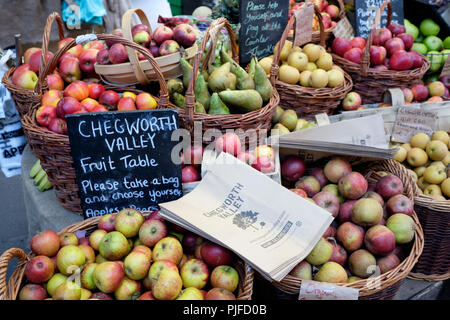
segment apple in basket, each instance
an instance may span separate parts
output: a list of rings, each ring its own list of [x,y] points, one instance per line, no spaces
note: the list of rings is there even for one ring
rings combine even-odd
[[[51,74],[47,76],[47,83],[50,90],[56,90],[63,91],[64,89],[64,82],[60,75],[58,74]]]
[[[56,112],[56,108],[53,106],[41,106],[36,112],[36,120],[40,126],[47,127],[48,127],[49,124],[51,120],[57,117]]]
[[[76,81],[81,79],[82,73],[79,64],[79,60],[75,57],[69,56],[64,59],[63,59],[59,65],[59,73],[64,80],[69,83]]]
[[[81,54],[79,58],[80,68],[84,73],[90,74],[94,73],[95,69],[94,66],[97,59],[97,55],[99,51],[100,50],[94,49],[85,49]]]
[[[159,52],[161,56],[162,56],[178,52],[180,48],[180,45],[174,40],[166,40],[160,45]]]
[[[33,90],[37,84],[38,78],[37,74],[29,69],[29,65],[22,65],[15,70],[13,74],[12,81],[13,84],[18,86],[24,89]]]
[[[56,113],[58,117],[64,119],[66,114],[72,114],[81,111],[82,109],[80,102],[76,99],[72,97],[63,97],[58,103],[56,107]]]
[[[41,48],[35,47],[29,47],[25,52],[23,56],[24,58],[24,64],[29,64],[31,55],[36,52],[40,50],[41,50]]]
[[[34,52],[30,57],[29,63],[30,67],[30,71],[31,70],[37,73],[39,72],[40,63],[41,61],[42,51],[41,49],[39,50]],[[52,52],[47,52],[45,59],[45,62],[48,63],[54,55]]]
[[[48,129],[56,133],[61,134],[68,134],[67,124],[66,121],[60,118],[54,118],[53,120],[52,118],[48,126]]]
[[[116,64],[124,63],[124,62],[128,61],[128,55],[126,49],[124,45],[120,43],[114,43],[109,50],[109,59],[111,63]]]
[[[207,293],[205,297],[205,300],[236,300],[236,299],[235,295],[231,292],[223,288],[211,288]]]
[[[73,54],[74,56],[78,58],[81,54],[83,50],[83,46],[81,44],[77,44],[79,45],[76,45],[67,51]],[[76,39],[73,38],[66,38],[64,39],[59,41],[58,44],[58,50],[59,50],[72,41]]]
[[[186,47],[184,48],[190,47],[195,43],[196,39],[196,34],[195,30],[191,25],[183,23],[176,26],[173,30],[173,39],[178,42],[181,46]]]
[[[159,47],[164,41],[168,40],[173,39],[173,31],[171,28],[164,26],[160,26],[156,28],[153,33],[152,38]]]
[[[112,90],[105,90],[99,97],[99,103],[102,105],[112,107],[116,107],[118,102],[119,102],[120,98],[119,94]]]
[[[79,101],[81,101],[89,97],[89,87],[87,83],[83,81],[79,80],[70,84],[65,88],[64,93],[64,97],[72,97]]]
[[[93,99],[99,99],[100,96],[105,90],[104,86],[100,84],[96,83],[93,83],[88,85],[89,91],[89,97]]]
[[[107,49],[102,49],[97,53],[96,62],[101,65],[106,65],[111,63],[111,61],[109,59],[109,50]]]
[[[83,50],[92,49],[102,50],[105,49],[105,45],[101,41],[97,40],[92,40],[94,41],[90,41],[84,45],[83,46]]]

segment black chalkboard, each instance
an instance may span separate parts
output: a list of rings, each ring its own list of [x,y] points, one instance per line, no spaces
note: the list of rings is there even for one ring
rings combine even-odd
[[[131,207],[143,211],[151,211],[159,209],[157,204],[178,199],[182,196],[181,173],[181,165],[174,164],[171,159],[171,151],[178,141],[171,141],[172,132],[178,128],[178,112],[173,110],[142,110],[140,111],[128,111],[97,113],[75,114],[66,116],[68,126],[69,138],[83,212],[85,218],[117,212],[122,209]]]
[[[369,35],[372,28],[375,16],[380,6],[385,0],[355,0],[355,13],[356,17],[355,21],[356,25],[356,35],[366,38]],[[404,0],[391,0],[392,10],[392,24],[404,24]],[[387,6],[382,15],[381,24],[379,28],[386,26],[387,20]]]
[[[247,65],[254,55],[259,59],[273,54],[273,48],[280,39],[288,21],[288,14],[289,0],[240,0],[239,17],[240,26],[239,33],[239,61],[241,65]]]

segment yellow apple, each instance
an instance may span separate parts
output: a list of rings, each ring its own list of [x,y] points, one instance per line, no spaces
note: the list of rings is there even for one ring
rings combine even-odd
[[[295,84],[299,81],[300,75],[299,71],[294,67],[287,65],[282,65],[279,70],[279,77],[280,81],[285,82],[291,84]]]
[[[333,60],[331,54],[327,53],[323,53],[325,54],[321,54],[319,58],[316,62],[317,67],[325,70],[326,71],[332,70],[331,69],[333,65]]]
[[[428,166],[437,166],[445,170],[446,169],[446,165],[443,165],[445,164],[441,161],[435,161],[429,164],[431,165]]]
[[[448,145],[450,141],[450,138],[447,132],[442,130],[440,130],[433,133],[431,140],[439,140]]]
[[[270,57],[266,57],[262,59],[258,62],[259,64],[264,70],[266,74],[270,74],[271,67],[273,62],[273,58],[271,55]]]
[[[322,69],[316,69],[318,70],[314,70],[311,75],[311,86],[314,88],[324,88],[327,86],[328,82],[328,75],[326,71]]]
[[[282,61],[286,61],[291,50],[293,46],[292,42],[288,40],[286,40],[280,54],[279,60]],[[279,45],[279,41],[274,48],[274,55],[277,50]]]
[[[395,153],[394,158],[396,160],[401,163],[406,159],[408,151],[402,147],[399,147],[397,152]],[[394,145],[393,148],[396,148]]]
[[[403,148],[408,152],[411,150],[411,146],[409,143],[405,143],[400,146]]]
[[[430,143],[430,138],[427,134],[423,133],[420,133],[413,136],[410,141],[410,144],[412,148],[419,148],[425,150],[425,149],[427,145],[429,141]]]
[[[311,85],[310,81],[312,72],[310,71],[304,70],[306,71],[301,72],[299,77],[300,85],[304,87],[310,87]]]
[[[430,197],[442,196],[442,194],[440,186],[433,184],[431,184],[428,186],[423,190],[425,195],[432,196]]]
[[[407,163],[413,167],[418,167],[422,166],[428,161],[428,157],[426,152],[422,149],[417,147],[414,147],[408,152],[407,157]]]
[[[441,184],[441,189],[442,193],[447,197],[450,197],[450,178],[446,178]]]
[[[448,148],[446,144],[440,140],[433,140],[428,143],[426,147],[426,151],[428,155],[431,160],[439,161],[444,159],[447,156],[448,152]]]
[[[423,176],[419,178],[417,182],[418,187],[422,190],[422,191],[426,189],[430,184],[425,181]]]
[[[425,166],[422,166],[414,168],[414,172],[416,173],[419,178],[422,177],[424,172],[425,172],[426,168]]]
[[[328,74],[328,87],[332,87],[330,88],[336,87],[344,83],[345,80],[344,75],[342,72],[336,69],[332,69],[327,72]]]
[[[312,72],[313,71],[317,69],[317,65],[313,62],[308,62],[306,69],[307,70]]]
[[[292,50],[291,52],[303,52],[302,48],[298,46],[295,46]]]
[[[441,167],[437,166],[429,166],[425,171],[423,175],[424,179],[427,183],[434,184],[439,184],[447,178],[446,170]]]
[[[306,45],[305,45],[303,49],[303,52],[308,56],[308,60],[311,62],[316,62],[319,58],[320,56],[323,52],[322,47],[319,45],[310,43]]]
[[[307,55],[302,52],[294,51],[289,54],[288,59],[288,61],[287,59],[289,65],[296,68],[300,72],[305,70],[308,63],[308,59]]]

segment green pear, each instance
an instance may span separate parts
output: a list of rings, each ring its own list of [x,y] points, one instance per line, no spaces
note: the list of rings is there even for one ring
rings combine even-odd
[[[282,124],[291,131],[292,131],[296,128],[298,120],[298,117],[295,111],[290,109],[284,111],[279,120],[280,123]]]
[[[195,112],[197,113],[201,113],[205,114],[206,112],[205,107],[201,103],[196,101],[195,104]]]
[[[308,124],[308,121],[304,119],[298,119],[297,122],[296,126],[294,130],[294,131],[298,131],[304,129],[302,128]]]
[[[217,92],[213,93],[211,97],[210,102],[209,114],[230,114],[229,108],[224,104],[217,93],[215,93]]]
[[[227,62],[225,63],[230,63],[230,71],[236,75],[236,88],[240,90],[253,89],[255,88],[255,84],[251,76],[237,63],[222,49],[220,53],[221,60]]]
[[[182,58],[180,60],[180,64],[182,69],[183,77],[183,84],[185,88],[187,88],[193,71],[193,67],[192,66],[186,59]]]
[[[184,93],[184,87],[183,83],[180,79],[176,78],[174,79],[169,79],[167,82],[167,86],[169,93],[170,96],[172,96],[174,92],[176,92],[182,94]]]
[[[256,61],[255,62],[255,72],[254,76],[255,88],[261,96],[264,102],[266,102],[272,97],[273,91],[273,87],[264,70],[256,60],[256,58],[251,59]]]
[[[276,123],[278,124],[275,124],[271,131],[271,135],[281,135],[290,133],[289,129],[285,127],[285,126],[280,123]]]
[[[202,74],[199,74],[197,78],[194,90],[195,97],[197,101],[203,105],[206,110],[208,110],[210,105],[210,95],[207,84]]]
[[[406,19],[404,19],[404,25],[407,33],[413,36],[414,40],[415,40],[418,38],[419,34],[419,29],[413,24],[408,20]]]
[[[278,123],[280,118],[284,111],[284,109],[279,106],[277,106],[277,107],[274,114],[273,113],[272,122],[274,124]]]
[[[228,89],[232,90],[236,89],[236,76],[232,73],[230,71],[231,64],[228,62],[213,71],[210,75],[208,81],[208,85],[210,89],[214,92],[219,92]]]
[[[252,111],[261,108],[263,104],[262,96],[255,90],[251,89],[246,90],[227,90],[219,92],[219,96],[226,105],[230,105],[238,108],[246,112]]]
[[[172,96],[174,104],[179,107],[183,109],[185,109],[185,96],[177,92],[174,92]]]

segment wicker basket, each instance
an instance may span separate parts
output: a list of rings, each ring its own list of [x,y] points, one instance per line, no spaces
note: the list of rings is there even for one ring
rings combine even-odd
[[[345,80],[343,84],[333,88],[313,88],[290,84],[278,80],[278,70],[277,72],[276,88],[280,97],[280,106],[285,109],[290,109],[295,110],[298,116],[305,119],[313,119],[316,114],[323,113],[331,115],[340,104],[348,92],[352,90],[353,83],[350,76],[344,72]],[[296,18],[294,14],[290,19],[281,38],[278,48],[274,55],[274,63],[278,66],[280,54],[286,40],[289,30],[293,27]],[[313,6],[316,14],[319,12],[319,21],[321,37],[320,45],[325,48],[325,32],[324,34],[322,19],[320,15],[320,11],[317,6]]]
[[[392,299],[395,295],[404,280],[417,262],[422,252],[424,244],[423,230],[415,213],[413,217],[416,225],[415,238],[409,256],[401,262],[399,266],[377,277],[368,279],[361,280],[351,283],[342,284],[342,286],[354,288],[359,290],[359,299],[382,300]],[[369,168],[369,182],[373,182],[377,181],[381,178],[375,171],[387,171],[399,177],[402,181],[404,185],[404,194],[413,200],[414,195],[414,183],[406,169],[394,160],[386,160],[368,163],[366,167]],[[288,294],[295,294],[298,296],[301,284],[301,280],[288,274],[281,282],[273,282],[273,285],[278,289]],[[378,286],[373,284],[380,284]]]
[[[28,112],[31,106],[39,102],[41,98],[41,92],[47,88],[47,86],[45,82],[38,81],[34,90],[25,89],[12,84],[12,76],[16,68],[12,67],[3,75],[2,82],[10,92],[16,106],[16,108],[21,118]],[[44,29],[42,41],[42,50],[41,61],[39,71],[39,76],[42,74],[45,63],[44,57],[47,55],[50,38],[51,27],[56,20],[57,23],[59,39],[64,39],[64,28],[62,20],[60,16],[57,12],[53,12],[48,17]]]
[[[344,0],[338,0],[339,8],[340,9],[339,16],[339,20],[345,17],[346,16],[345,9],[345,5],[343,1]],[[325,41],[328,41],[331,37],[333,33],[335,26],[329,28],[324,30],[324,37]],[[313,31],[312,35],[312,39],[311,42],[314,43],[320,43],[321,41],[320,31]],[[293,41],[294,37],[294,33],[292,29],[291,29],[288,36],[288,40]]]
[[[130,62],[110,65],[103,65],[95,64],[95,71],[102,79],[106,83],[117,86],[141,84],[145,85],[152,81],[157,81],[157,76],[152,65],[146,60],[139,61],[136,51],[128,47],[127,51]],[[197,45],[195,43],[191,48],[184,49],[179,52],[155,58],[162,73],[166,79],[171,78],[175,78],[182,75],[182,71],[179,58],[183,57],[188,60],[192,60],[197,49]],[[132,41],[131,26],[132,17],[135,12],[142,22],[147,26],[151,32],[151,27],[146,15],[142,9],[130,9],[122,16],[122,28],[125,38]]]
[[[16,300],[23,283],[24,275],[27,262],[34,256],[31,252],[27,254],[21,249],[13,248],[4,252],[0,257],[0,300]],[[253,290],[254,272],[248,264],[241,260],[238,260],[234,266],[238,272],[239,276],[239,283],[237,300],[251,300]],[[60,235],[65,232],[88,231],[92,231],[96,228],[101,217],[94,217],[69,226],[59,232]],[[7,284],[6,277],[8,262],[14,258],[18,258],[19,262],[16,268],[10,277]],[[144,213],[144,215],[148,215],[148,213]]]
[[[201,122],[203,132],[209,129],[219,130],[223,133],[227,130],[237,130],[236,134],[243,136],[247,130],[253,130],[259,138],[259,130],[265,130],[269,131],[271,127],[271,120],[274,113],[279,102],[279,97],[274,85],[274,76],[271,80],[272,86],[274,88],[272,96],[266,105],[256,110],[242,114],[227,114],[213,115],[194,112],[195,102],[194,90],[196,78],[195,75],[199,69],[203,53],[209,40],[213,41],[217,41],[217,35],[223,27],[226,27],[230,40],[232,51],[233,59],[238,62],[238,54],[237,47],[232,28],[226,18],[219,18],[211,23],[203,38],[193,64],[193,72],[185,95],[186,99],[186,109],[178,108],[180,117],[181,125],[192,132],[194,128],[194,122]],[[209,47],[203,66],[204,70],[208,70],[208,65],[209,57],[212,53],[213,45]],[[213,137],[207,135],[203,135],[203,143],[207,144],[211,142]]]
[[[375,18],[373,27],[367,41],[360,64],[354,63],[335,54],[332,54],[334,62],[344,69],[352,77],[354,85],[353,90],[360,94],[363,104],[373,104],[383,102],[383,95],[387,89],[410,86],[419,81],[431,66],[429,62],[422,54],[423,63],[422,67],[411,70],[400,71],[390,70],[377,70],[370,67],[370,55],[369,51],[372,44],[374,34],[380,22],[380,18],[383,11],[388,5],[388,15],[387,26],[391,24],[392,11],[391,2],[387,0],[380,7]]]
[[[40,126],[36,123],[35,116],[37,110],[40,106],[40,103],[34,105],[28,113],[22,118],[22,125],[27,138],[28,143],[32,152],[41,160],[41,164],[47,173],[48,177],[54,188],[56,196],[63,207],[78,214],[82,214],[81,204],[78,192],[78,188],[68,135],[58,134]],[[163,76],[156,62],[150,53],[140,46],[123,38],[115,36],[102,34],[96,36],[100,40],[106,40],[118,42],[137,50],[145,55],[151,65],[154,67],[160,87],[160,91],[159,98],[155,97],[155,99],[158,103],[158,108],[171,108],[173,107],[169,102],[167,87]],[[45,68],[43,72],[44,75],[50,74],[54,69],[57,62],[60,56],[76,44],[76,40],[73,40],[58,51],[50,62]],[[111,87],[116,91],[133,91],[130,87]]]

